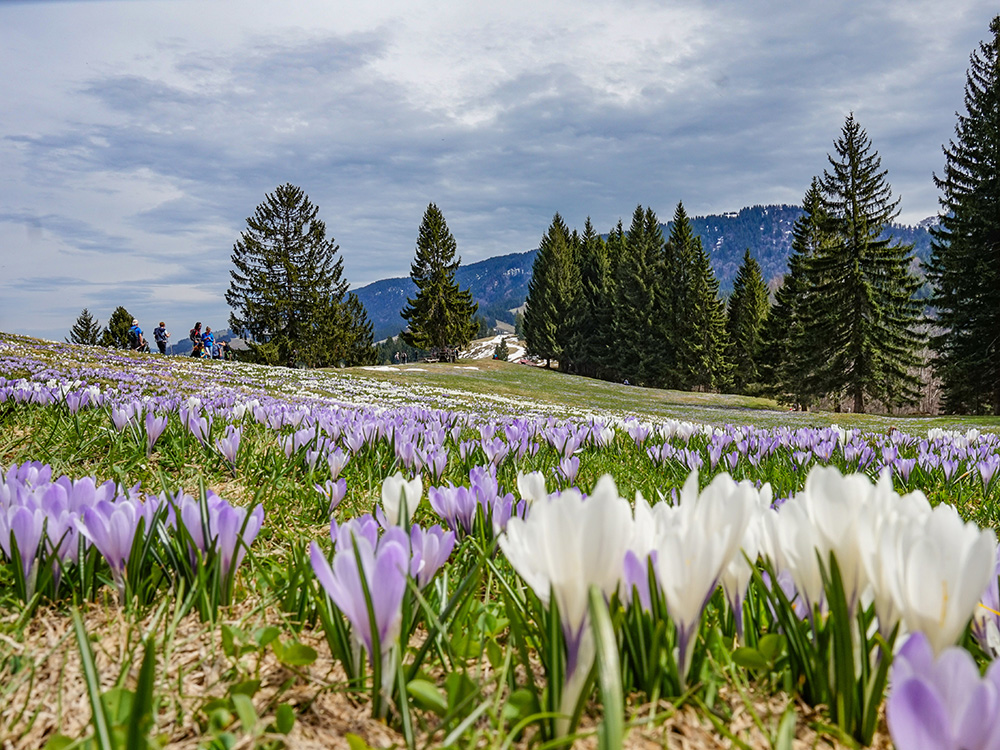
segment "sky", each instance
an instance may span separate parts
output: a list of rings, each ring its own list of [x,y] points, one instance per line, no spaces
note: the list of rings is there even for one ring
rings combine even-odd
[[[408,275],[421,218],[430,201],[442,210],[464,263],[534,248],[557,211],[575,228],[589,216],[602,233],[643,204],[667,221],[681,200],[690,216],[719,213],[757,204],[800,204],[812,176],[821,174],[847,116],[852,111],[879,153],[905,223],[915,223],[939,211],[932,175],[943,170],[942,147],[953,135],[971,53],[987,35],[996,0],[732,0],[659,2],[384,0],[366,3],[331,0],[99,0],[27,2],[0,1],[0,330],[62,340],[85,306],[104,324],[116,306],[125,305],[147,333],[162,319],[178,341],[197,319],[220,330],[228,326],[227,290],[232,249],[258,204],[285,182],[304,188],[341,250],[346,278],[355,289],[378,279]]]

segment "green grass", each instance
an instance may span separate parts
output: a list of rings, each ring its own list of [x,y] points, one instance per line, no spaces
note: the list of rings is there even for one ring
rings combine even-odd
[[[729,394],[690,392],[638,387],[567,374],[543,368],[490,360],[475,360],[456,364],[422,363],[376,370],[357,368],[342,371],[352,376],[392,383],[421,385],[449,395],[452,400],[476,405],[485,396],[496,396],[540,405],[571,415],[607,414],[623,417],[633,416],[642,419],[676,419],[717,425],[728,424],[767,427],[825,427],[833,424],[873,431],[884,431],[892,427],[910,432],[923,432],[931,428],[967,430],[971,428],[993,431],[1000,429],[1000,417],[922,416],[893,416],[820,411],[792,412],[771,399]]]

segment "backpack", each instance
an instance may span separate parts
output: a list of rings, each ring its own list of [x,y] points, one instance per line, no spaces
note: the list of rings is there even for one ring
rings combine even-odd
[[[132,326],[128,331],[128,341],[130,348],[134,349],[139,347],[139,330],[137,326]]]

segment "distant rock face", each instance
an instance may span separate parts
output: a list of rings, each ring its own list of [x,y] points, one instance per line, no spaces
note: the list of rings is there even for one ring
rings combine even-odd
[[[793,225],[802,214],[801,207],[784,205],[746,207],[739,211],[693,218],[691,222],[709,255],[723,296],[729,294],[744,252],[748,248],[761,267],[765,281],[773,288],[777,287],[786,270],[791,247]],[[497,319],[513,322],[512,310],[522,307],[526,297],[536,250],[495,257],[460,267],[455,276],[462,288],[470,288],[482,314],[490,320]],[[380,280],[355,290],[373,325],[376,340],[396,335],[406,325],[400,314],[408,298],[415,295],[415,287],[409,277]],[[916,258],[925,262],[930,256],[930,229],[938,223],[937,217],[931,217],[914,226],[893,226],[890,232],[897,241],[913,244]],[[669,224],[662,225],[665,237],[670,233]]]

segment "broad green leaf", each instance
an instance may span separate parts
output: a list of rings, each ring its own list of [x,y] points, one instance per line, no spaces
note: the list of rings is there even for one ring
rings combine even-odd
[[[431,711],[442,717],[448,712],[448,704],[442,692],[432,682],[422,679],[410,680],[407,686],[407,692],[421,709]]]
[[[249,697],[240,693],[236,693],[232,698],[234,708],[244,730],[249,733],[253,733],[257,725],[258,717],[252,701]]]
[[[277,638],[280,633],[280,629],[275,626],[268,626],[256,629],[253,633],[253,638],[259,648],[264,648]]]
[[[350,750],[373,750],[366,741],[357,735],[347,732],[346,737]]]
[[[279,662],[286,666],[302,666],[314,663],[318,655],[315,649],[300,642],[296,641],[291,641],[283,644],[279,641],[275,640],[272,645]]]
[[[782,635],[775,633],[770,633],[761,637],[757,645],[757,649],[766,661],[772,666],[777,658],[784,650],[785,639]]]
[[[260,688],[260,680],[246,680],[234,684],[230,687],[229,692],[230,696],[240,694],[252,698]]]
[[[756,671],[766,671],[769,666],[769,661],[756,649],[745,647],[740,647],[733,652],[732,659],[738,666]]]
[[[290,704],[282,703],[277,708],[275,714],[275,721],[276,731],[280,734],[287,734],[293,729],[296,719],[295,711]]]

